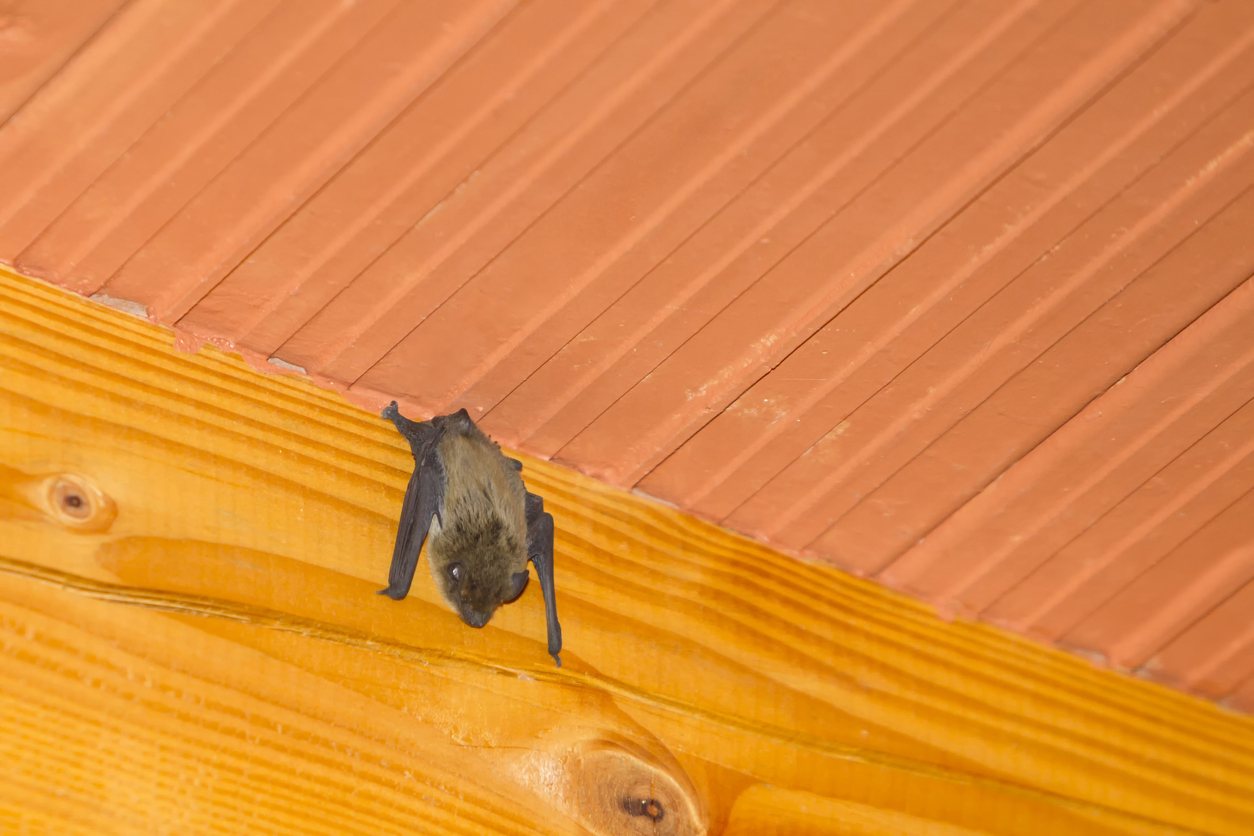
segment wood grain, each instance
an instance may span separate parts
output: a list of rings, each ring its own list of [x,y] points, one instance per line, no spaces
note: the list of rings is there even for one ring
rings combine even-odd
[[[213,348],[180,354],[169,331],[20,277],[3,274],[0,294],[0,833],[705,833],[790,832],[952,834],[1243,834],[1254,819],[1254,721],[1162,688],[1093,669],[1084,662],[979,625],[940,622],[927,608],[833,570],[799,562],[659,505],[525,456],[524,477],[556,517],[559,605],[566,639],[561,670],[547,658],[540,591],[535,584],[482,630],[471,630],[445,608],[424,571],[403,603],[380,597],[411,458],[404,442],[385,422],[294,376],[263,375]]]

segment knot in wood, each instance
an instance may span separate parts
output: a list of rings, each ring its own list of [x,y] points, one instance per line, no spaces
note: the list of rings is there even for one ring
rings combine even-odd
[[[72,473],[61,473],[48,476],[44,481],[44,511],[54,520],[71,529],[88,532],[99,532],[108,528],[116,515],[116,507],[112,500],[85,478]]]
[[[623,798],[623,806],[630,816],[643,816],[648,818],[655,824],[659,823],[664,818],[665,812],[664,808],[659,800],[652,798],[645,799]]]
[[[571,774],[573,780],[579,816],[592,832],[609,836],[703,836],[707,830],[706,817],[693,786],[681,767],[670,756],[659,757],[628,741],[595,740],[578,744]]]

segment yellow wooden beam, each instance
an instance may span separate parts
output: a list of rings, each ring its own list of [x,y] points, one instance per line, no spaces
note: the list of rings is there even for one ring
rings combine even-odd
[[[557,518],[557,592],[566,642],[561,670],[545,654],[544,614],[537,585],[477,631],[446,610],[424,570],[401,603],[373,594],[385,583],[394,529],[413,459],[392,426],[299,378],[263,374],[212,348],[181,354],[164,329],[23,278],[0,277],[0,831],[78,833],[595,833],[1250,834],[1254,820],[1254,721],[1161,688],[1094,669],[1079,660],[979,625],[941,623],[927,608],[854,578],[790,558],[664,507],[524,456],[524,477]]]

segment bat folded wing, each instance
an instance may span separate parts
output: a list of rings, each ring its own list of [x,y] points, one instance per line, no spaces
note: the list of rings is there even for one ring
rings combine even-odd
[[[411,587],[421,550],[427,536],[432,518],[438,513],[443,501],[445,486],[445,474],[437,450],[440,432],[428,422],[412,422],[400,415],[394,401],[383,413],[383,417],[393,421],[401,432],[410,442],[415,461],[415,468],[408,484],[403,503],[389,576],[389,587],[378,592],[396,600],[406,597]]]
[[[553,559],[554,543],[554,518],[543,509],[543,498],[529,492],[526,497],[526,513],[528,525],[528,557],[536,568],[544,600],[546,615],[548,651],[560,668],[561,662],[559,654],[562,646],[562,636],[556,608]]]

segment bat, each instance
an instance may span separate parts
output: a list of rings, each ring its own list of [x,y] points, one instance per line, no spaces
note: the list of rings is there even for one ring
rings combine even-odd
[[[549,652],[560,668],[561,630],[556,610],[553,565],[554,523],[540,496],[527,491],[521,477],[522,462],[505,456],[497,445],[477,427],[465,409],[418,423],[403,417],[394,401],[381,412],[408,441],[416,464],[404,497],[387,588],[378,592],[398,601],[408,596],[424,541],[431,535],[427,551],[431,573],[444,600],[470,626],[480,628],[487,624],[497,607],[519,598],[529,580],[528,561],[535,565],[544,599]]]

